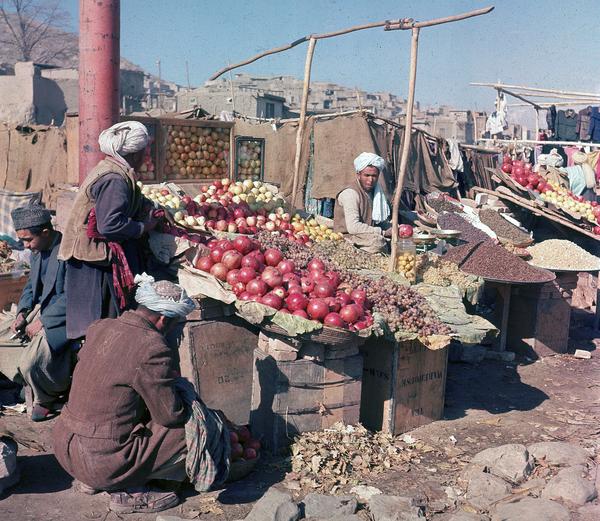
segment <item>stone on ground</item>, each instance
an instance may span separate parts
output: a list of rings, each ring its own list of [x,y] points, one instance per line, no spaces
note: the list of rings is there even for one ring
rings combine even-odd
[[[457,512],[448,517],[445,521],[489,521],[489,518],[486,516],[481,514],[466,512]]]
[[[360,485],[353,487],[349,492],[357,496],[361,502],[367,503],[373,495],[382,494],[381,490],[375,487],[364,485]]]
[[[474,474],[469,481],[465,497],[468,503],[479,510],[487,510],[492,504],[505,498],[511,495],[511,488],[507,482],[498,477],[488,473],[481,472],[478,474]]]
[[[412,498],[379,494],[372,497],[368,503],[369,508],[373,521],[422,521],[425,517],[422,511],[419,507],[414,506],[414,502]]]
[[[518,502],[510,503],[502,503],[498,505],[492,514],[490,521],[570,521],[571,517],[569,511],[563,506],[553,501],[526,497]]]
[[[355,514],[358,505],[356,499],[351,496],[330,496],[314,493],[310,493],[303,499],[304,509],[304,514],[307,518],[311,517],[318,518],[330,518]]]
[[[19,473],[17,465],[17,443],[12,438],[2,437],[0,440],[0,495],[5,490],[18,482],[19,478]]]
[[[575,444],[564,442],[542,442],[532,444],[527,448],[531,456],[539,461],[543,459],[548,465],[565,466],[572,466],[585,464],[589,458],[588,453],[582,448]]]
[[[182,518],[177,516],[167,515],[161,515],[159,514],[156,519],[156,521],[186,521]]]
[[[533,460],[530,456],[525,446],[520,444],[509,444],[486,449],[479,453],[473,458],[471,463],[478,465],[484,465],[493,474],[512,483],[518,483],[527,477],[533,469]]]
[[[559,500],[577,506],[582,506],[597,497],[597,492],[594,483],[586,478],[587,471],[586,467],[582,465],[562,469],[555,477],[548,482],[542,493],[542,497],[546,499]]]
[[[248,516],[246,516],[245,521],[297,521],[301,515],[298,506],[292,500],[291,496],[272,487],[265,494],[254,506]]]

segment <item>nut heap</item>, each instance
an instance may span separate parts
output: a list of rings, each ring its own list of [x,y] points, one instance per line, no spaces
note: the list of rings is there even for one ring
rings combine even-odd
[[[426,254],[419,257],[417,268],[417,280],[432,285],[446,287],[452,285],[456,286],[465,291],[476,284],[476,277],[465,273],[460,270],[456,264],[443,260],[437,255],[433,254],[429,255]]]
[[[0,241],[0,272],[8,272],[12,270],[15,263],[15,261],[10,257],[12,252],[11,248],[6,241]]]
[[[340,241],[325,241],[314,244],[312,248],[315,252],[322,260],[330,262],[329,269],[337,269],[341,268],[349,270],[383,270],[387,269],[388,259],[383,256],[368,253],[353,246],[348,242],[344,240]]]
[[[230,130],[225,128],[205,128],[197,126],[178,126],[170,125],[168,128],[165,172],[168,178],[178,178],[201,179],[228,177],[228,164],[230,144]]]
[[[358,483],[361,478],[376,476],[394,468],[398,469],[409,464],[412,458],[417,458],[417,453],[403,442],[399,437],[395,438],[389,434],[381,432],[372,433],[361,426],[346,426],[337,422],[333,428],[315,432],[307,432],[298,436],[291,448],[292,472],[302,485],[306,485],[316,489],[330,491],[332,487]]]

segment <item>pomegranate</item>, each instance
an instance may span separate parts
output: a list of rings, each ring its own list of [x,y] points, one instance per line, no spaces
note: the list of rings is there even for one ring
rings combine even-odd
[[[270,288],[274,288],[281,285],[283,281],[282,275],[277,268],[271,266],[267,266],[261,274],[261,278]]]
[[[212,275],[219,280],[224,281],[226,281],[228,271],[227,267],[223,264],[219,262],[219,263],[214,264],[210,269],[210,274]]]
[[[306,310],[310,318],[315,320],[322,321],[329,312],[329,307],[325,300],[318,298],[314,298],[309,301]]]
[[[266,294],[260,299],[260,303],[277,310],[281,309],[283,303],[283,299],[279,296],[272,292]]]
[[[324,298],[334,296],[335,290],[329,282],[322,282],[315,284],[314,289],[315,296],[320,298]]]
[[[252,295],[262,296],[266,294],[268,290],[268,286],[262,279],[256,278],[247,283],[246,287],[246,291]]]
[[[251,239],[247,237],[243,236],[239,236],[234,239],[233,244],[234,248],[239,252],[244,255],[246,255],[252,251],[253,245]]]
[[[211,256],[203,256],[198,259],[195,265],[196,268],[203,271],[208,272],[209,272],[214,263],[210,257]]]
[[[309,319],[308,315],[305,310],[300,310],[297,310],[292,313],[293,315],[301,317],[307,319]]]
[[[246,284],[256,277],[257,275],[256,271],[253,268],[249,267],[242,267],[239,271],[237,276],[238,280]]]
[[[277,249],[273,248],[268,248],[270,249],[265,250],[264,255],[265,263],[269,266],[276,267],[283,259],[283,255],[281,251]]]
[[[338,313],[334,312],[329,312],[326,316],[323,321],[324,325],[341,328],[347,328],[347,324]]]
[[[227,283],[233,286],[239,281],[238,277],[239,271],[238,269],[231,269],[227,274],[226,279]]]
[[[413,236],[413,227],[407,224],[403,224],[398,227],[398,236],[401,238],[409,238]]]
[[[229,270],[235,269],[239,269],[241,266],[241,262],[243,257],[241,253],[235,250],[229,250],[224,252],[221,261]]]
[[[295,265],[293,261],[291,260],[283,259],[277,266],[278,270],[283,274],[292,274],[295,270]]]
[[[301,293],[291,293],[287,298],[285,302],[288,309],[293,312],[300,310],[305,310],[308,304],[308,298]]]
[[[309,272],[314,271],[319,271],[323,272],[325,271],[325,267],[324,262],[317,258],[313,258],[307,265],[307,269]]]
[[[352,324],[359,320],[360,316],[361,316],[360,309],[357,304],[352,304],[344,306],[340,309],[339,315],[347,324]]]

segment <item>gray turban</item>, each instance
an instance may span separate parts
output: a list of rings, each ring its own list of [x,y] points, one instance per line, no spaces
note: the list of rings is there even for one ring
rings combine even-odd
[[[29,229],[34,227],[46,225],[51,223],[51,212],[44,207],[38,204],[32,205],[14,209],[11,213],[13,223],[15,230]]]
[[[136,276],[134,280],[139,285],[135,295],[135,300],[141,305],[155,312],[170,318],[187,316],[196,307],[194,301],[189,298],[185,290],[178,285],[167,281],[157,281],[151,276],[144,273]]]

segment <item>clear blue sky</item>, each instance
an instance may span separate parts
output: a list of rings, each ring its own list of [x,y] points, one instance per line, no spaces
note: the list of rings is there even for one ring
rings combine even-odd
[[[406,17],[423,20],[455,14],[490,5],[497,6],[492,13],[478,18],[421,30],[416,98],[426,105],[447,104],[467,108],[491,109],[494,97],[492,90],[468,86],[470,81],[494,81],[552,88],[600,92],[600,0],[503,0],[489,1],[463,0],[304,0],[300,1],[276,0],[121,0],[121,55],[149,71],[157,73],[156,60],[161,59],[163,77],[182,84],[186,84],[185,61],[189,62],[192,86],[201,84],[214,72],[228,63],[240,61],[258,52],[287,43],[307,34],[331,31],[361,23]],[[385,32],[380,28],[317,42],[313,67],[313,80],[330,81],[369,90],[389,91],[406,97],[410,40],[408,31]],[[284,74],[302,77],[306,48],[304,44],[284,53],[268,57],[238,70],[257,75]],[[76,31],[78,23],[78,0],[64,0]]]

